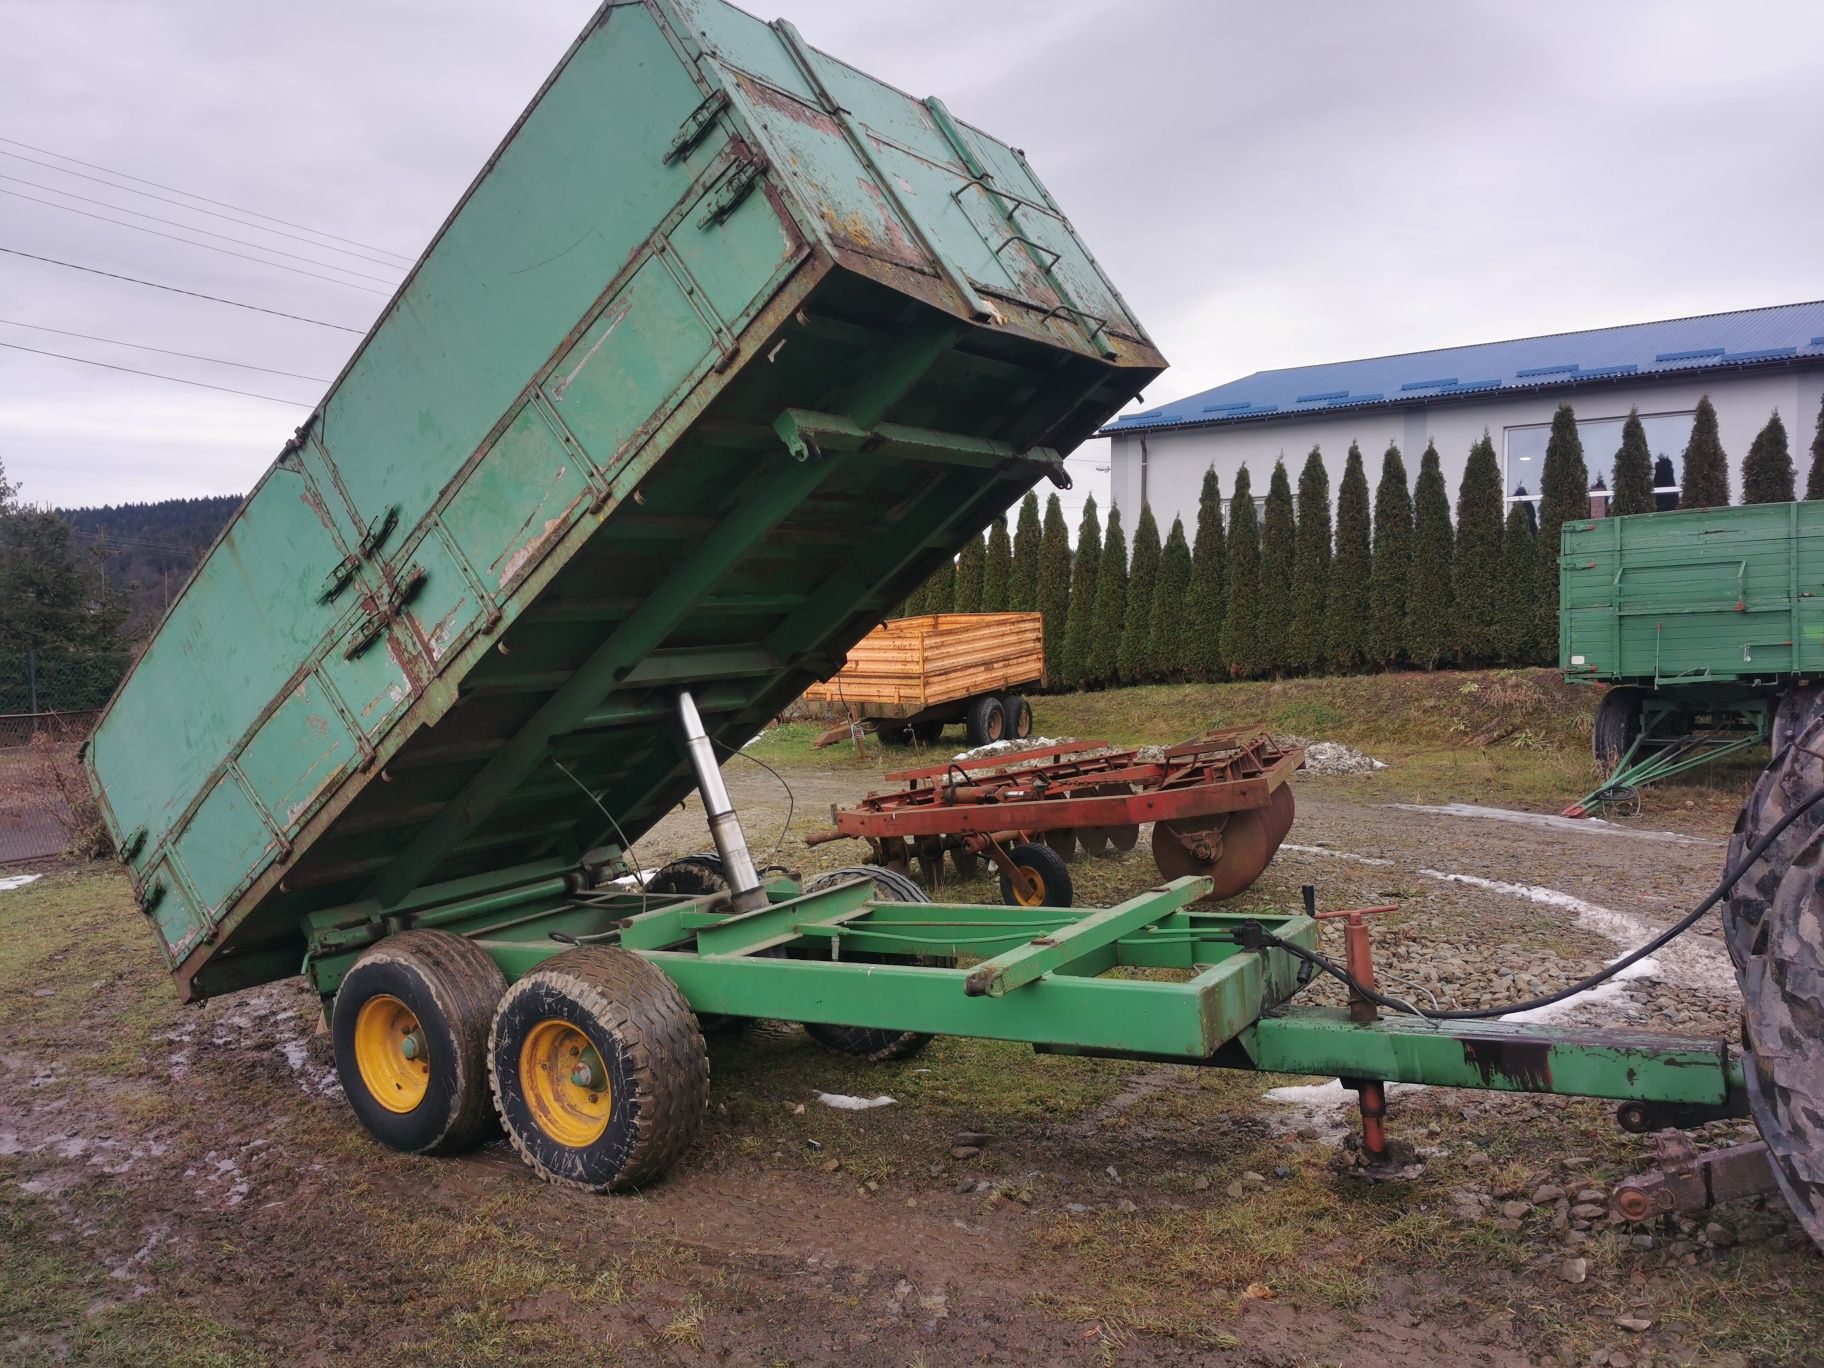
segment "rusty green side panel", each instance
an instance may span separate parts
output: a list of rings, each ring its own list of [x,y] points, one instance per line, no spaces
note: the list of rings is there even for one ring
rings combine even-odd
[[[1561,534],[1560,665],[1568,679],[1655,685],[1776,685],[1798,677],[1824,676],[1824,503],[1800,502],[1672,511],[1566,523]]]
[[[401,908],[441,885],[506,886],[621,853],[689,788],[671,714],[677,687],[693,688],[715,739],[738,739],[823,673],[913,585],[1008,506],[1160,371],[1164,362],[1018,151],[807,46],[787,24],[768,25],[716,0],[646,0],[602,7],[465,195],[320,405],[261,480],[177,601],[99,725],[85,755],[91,778],[184,993],[197,997],[296,972],[302,916],[330,907]],[[896,434],[840,453],[785,441],[776,425],[790,408]]]

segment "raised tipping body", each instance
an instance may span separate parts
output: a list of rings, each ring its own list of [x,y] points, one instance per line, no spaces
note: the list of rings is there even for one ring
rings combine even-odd
[[[1163,362],[1019,152],[910,97],[717,0],[605,4],[457,206],[335,384],[255,489],[183,592],[94,733],[86,764],[183,992],[195,998],[296,972],[302,918],[334,906],[398,912],[428,888],[464,879],[499,888],[575,871],[585,854],[612,861],[690,787],[672,693],[691,687],[713,746],[736,744],[836,663],[893,604],[1031,487],[1163,368]]]

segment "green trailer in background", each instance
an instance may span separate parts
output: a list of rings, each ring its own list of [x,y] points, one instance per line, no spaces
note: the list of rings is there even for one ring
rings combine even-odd
[[[1643,785],[1771,742],[1776,754],[1790,740],[1817,700],[1814,682],[1824,675],[1824,503],[1796,502],[1649,513],[1566,523],[1560,536],[1560,666],[1567,682],[1608,684],[1593,726],[1592,751],[1610,775],[1601,787],[1565,811],[1568,816],[1586,816],[1600,807],[1633,803]]]

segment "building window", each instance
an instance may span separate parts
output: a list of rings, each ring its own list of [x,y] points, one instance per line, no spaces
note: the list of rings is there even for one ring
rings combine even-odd
[[[1551,423],[1511,426],[1504,429],[1506,501],[1537,503]],[[1641,414],[1641,420],[1655,465],[1655,494],[1676,496],[1682,472],[1682,453],[1689,439],[1694,416],[1693,411]],[[1592,484],[1600,479],[1607,488],[1613,489],[1612,461],[1620,445],[1625,415],[1613,417],[1578,418],[1577,426]]]

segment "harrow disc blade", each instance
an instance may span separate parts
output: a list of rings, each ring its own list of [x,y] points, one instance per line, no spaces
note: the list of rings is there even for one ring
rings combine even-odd
[[[1131,851],[1136,847],[1139,835],[1139,827],[1137,823],[1103,828],[1111,846],[1117,851],[1123,853]]]
[[[1295,819],[1295,799],[1290,785],[1282,784],[1273,790],[1265,812],[1275,851],[1289,832]]]
[[[1164,823],[1154,825],[1152,843],[1154,858],[1161,875],[1169,880],[1190,875],[1210,877],[1215,885],[1209,898],[1221,901],[1235,896],[1253,884],[1266,869],[1277,846],[1263,808],[1230,813],[1218,830]],[[1212,850],[1212,858],[1202,858],[1195,847],[1202,845]]]

